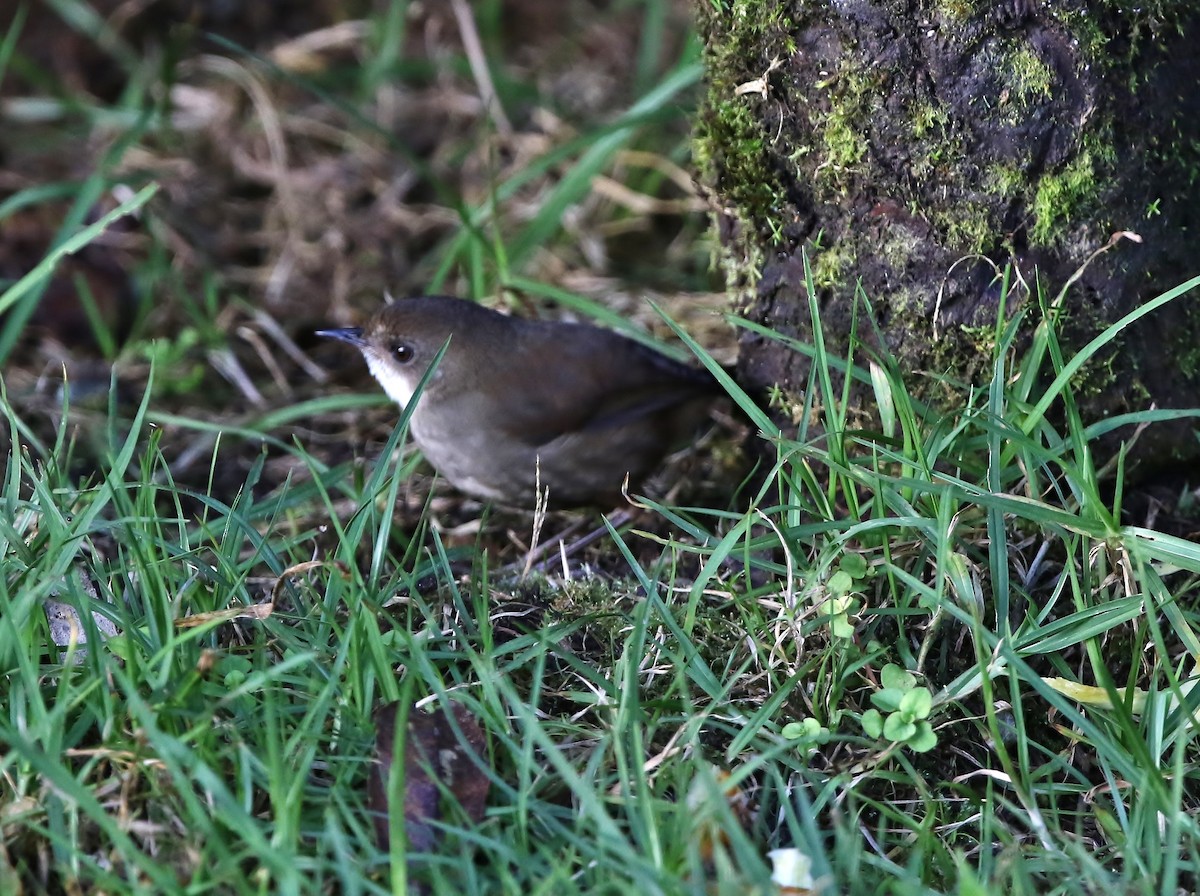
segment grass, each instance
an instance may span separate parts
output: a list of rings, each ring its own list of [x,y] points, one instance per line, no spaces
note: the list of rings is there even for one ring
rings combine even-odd
[[[885,356],[830,357],[822,344],[791,344],[814,361],[794,432],[757,417],[769,467],[719,506],[655,501],[634,528],[614,529],[588,563],[524,574],[532,521],[430,495],[395,412],[361,378],[356,396],[301,364],[272,324],[301,344],[306,320],[345,313],[329,283],[344,275],[366,290],[386,269],[354,219],[312,214],[349,241],[331,240],[324,280],[304,268],[315,239],[265,186],[262,251],[238,251],[189,266],[179,240],[194,235],[167,180],[144,210],[137,279],[152,298],[124,340],[96,341],[115,358],[106,387],[79,365],[58,382],[8,317],[2,407],[9,448],[2,478],[0,608],[0,892],[443,893],[778,893],[767,851],[794,848],[807,857],[819,893],[1172,893],[1194,890],[1198,856],[1194,675],[1200,658],[1195,601],[1200,548],[1181,534],[1126,522],[1123,465],[1098,470],[1088,445],[1117,426],[1154,425],[1159,410],[1088,426],[1072,408],[1072,371],[1121,335],[1122,321],[1071,358],[1056,343],[1053,301],[1044,301],[1037,341],[1018,352],[1005,321],[988,383],[943,385],[955,398],[935,411],[912,398],[912,379]],[[480,296],[508,289],[616,324],[623,313],[576,285],[615,276],[586,259],[632,216],[589,192],[596,173],[628,172],[630,186],[654,196],[670,180],[619,161],[630,146],[679,162],[680,98],[698,76],[687,40],[665,61],[648,41],[631,54],[635,90],[605,119],[558,131],[531,156],[519,141],[490,143],[487,118],[444,123],[438,149],[406,153],[430,205],[423,258],[387,272]],[[479,722],[487,747],[458,771],[490,786],[482,820],[458,808],[461,782],[446,775],[435,850],[410,855],[401,836],[380,847],[368,781],[376,760],[379,708],[395,701],[409,714],[454,703]],[[396,77],[416,92],[438,66],[395,35],[407,7],[397,2],[367,23],[379,49],[370,66],[332,66],[311,79],[226,51],[264,84],[292,154],[318,153],[313,122],[329,115],[366,170],[402,143],[378,126],[372,99]],[[132,121],[66,199],[64,238],[45,258],[102,241],[87,212],[113,181],[159,180],[128,168],[130,154],[178,171],[195,136],[140,115],[159,75],[123,50],[128,88],[110,103],[74,94],[62,123]],[[511,116],[539,88],[506,68],[495,82]],[[874,390],[877,419],[851,418],[844,385],[852,378]],[[706,287],[698,250],[674,247],[667,256],[697,293]],[[42,271],[0,293],[0,308],[36,307]],[[74,632],[56,644],[45,608],[53,600],[76,610]],[[248,197],[218,170],[226,219],[244,215]],[[660,35],[672,8],[648,1],[626,7]],[[485,47],[503,41],[498,5],[478,5]],[[479,181],[460,173],[475,141],[496,156]],[[440,82],[470,94],[469,66],[453,52]],[[259,147],[253,116],[226,122],[231,142]],[[39,183],[4,208],[50,201]],[[290,252],[290,289],[268,298]],[[869,712],[889,721],[882,736],[867,734]],[[54,81],[6,49],[0,59]],[[1189,295],[1190,282],[1136,312]]]

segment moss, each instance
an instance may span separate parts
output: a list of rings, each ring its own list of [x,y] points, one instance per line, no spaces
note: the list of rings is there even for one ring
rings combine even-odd
[[[812,260],[813,283],[817,288],[837,287],[845,284],[847,274],[853,267],[857,259],[857,249],[850,242],[842,240],[827,248],[813,253]]]
[[[959,382],[987,376],[995,338],[984,271],[964,268],[940,281],[948,300],[934,335],[929,317],[938,276],[964,256],[982,254],[1000,263],[1010,254],[1021,258],[1026,282],[1035,263],[1052,297],[1075,269],[1116,227],[1129,227],[1162,244],[1162,229],[1190,219],[1186,177],[1159,184],[1158,172],[1200,171],[1200,153],[1192,119],[1182,119],[1153,143],[1130,131],[1144,110],[1120,121],[1130,80],[1139,82],[1147,120],[1170,92],[1156,68],[1164,46],[1173,53],[1184,44],[1163,14],[1179,22],[1186,3],[1156,0],[1132,10],[1116,0],[1089,5],[1043,3],[1015,29],[1009,24],[1020,12],[973,0],[933,0],[923,6],[938,32],[935,39],[969,64],[942,83],[912,77],[906,63],[922,66],[923,37],[893,53],[886,39],[891,10],[911,16],[911,5],[892,0],[852,5],[855,15],[831,13],[829,3],[801,0],[779,5],[745,0],[708,15],[715,44],[710,110],[732,142],[724,151],[736,162],[721,173],[734,192],[717,190],[744,224],[723,256],[732,284],[747,257],[754,277],[760,264],[779,262],[777,279],[794,276],[792,254],[818,228],[836,239],[812,255],[815,283],[830,297],[830,346],[848,331],[843,287],[861,276],[898,352],[912,368],[933,371],[924,381],[937,393],[941,373]],[[1110,325],[1115,299],[1106,289],[1131,291],[1162,278],[1139,270],[1143,256],[1126,247],[1092,266],[1067,305],[1075,309],[1061,340],[1067,352]],[[1075,393],[1094,410],[1117,390],[1123,403],[1149,400],[1163,374],[1157,365],[1135,365],[1141,331],[1132,331],[1127,343],[1114,342],[1080,372]],[[1200,375],[1200,313],[1194,327],[1179,327],[1163,338],[1182,379]],[[734,96],[735,86],[760,77],[777,56],[784,60],[768,77],[770,96]],[[1141,172],[1128,193],[1127,161],[1117,162],[1118,153]],[[1025,346],[1035,323],[1032,314],[1015,344]],[[1143,222],[1140,214],[1152,215],[1161,192],[1162,219]],[[788,316],[779,295],[770,313]],[[1030,299],[1017,283],[1016,302]],[[763,369],[791,370],[783,361]]]
[[[769,162],[759,117],[761,111],[754,93],[738,95],[738,86],[768,75],[772,60],[764,58],[768,48],[793,43],[792,24],[778,4],[754,0],[735,0],[720,6],[702,5],[700,9],[701,25],[711,34],[718,34],[719,38],[706,41],[706,59],[708,86],[708,106],[704,109],[697,127],[698,164],[712,183],[720,173],[723,188],[744,189],[743,175],[749,175],[754,182],[747,195],[733,198],[741,210],[757,218],[764,201],[770,201],[770,194],[764,185],[770,179],[752,176],[769,174]]]
[[[1070,380],[1069,392],[1075,400],[1086,401],[1101,398],[1117,387],[1125,388],[1126,382],[1132,384],[1128,369],[1118,372],[1117,368],[1125,364],[1119,355],[1120,340],[1114,343],[1118,349],[1093,358]]]
[[[1191,379],[1200,372],[1200,314],[1192,316],[1188,326],[1179,327],[1171,333],[1172,344],[1164,348],[1166,355],[1171,358],[1173,364],[1183,378]]]
[[[946,126],[949,122],[949,114],[943,106],[932,101],[927,101],[917,105],[912,111],[912,133],[919,138],[924,138],[928,136],[944,136]]]
[[[1063,10],[1056,15],[1066,30],[1070,32],[1078,42],[1081,56],[1089,60],[1095,60],[1094,64],[1101,68],[1106,66],[1111,57],[1111,37],[1105,30],[1098,18],[1082,10]]]
[[[887,300],[891,316],[887,329],[890,334],[908,334],[928,345],[920,368],[928,373],[922,377],[922,390],[928,387],[938,392],[938,397],[952,401],[959,396],[959,386],[955,383],[976,381],[986,376],[994,350],[995,326],[991,323],[978,327],[968,327],[960,325],[940,326],[935,335],[931,329],[931,313],[928,293],[922,289],[900,288]],[[925,399],[932,397],[928,391],[921,392]]]
[[[902,271],[913,255],[920,247],[921,239],[912,228],[901,225],[886,227],[881,234],[882,238],[877,247],[876,252],[893,270]]]
[[[934,9],[937,15],[944,20],[953,23],[960,23],[969,20],[976,12],[976,3],[972,0],[939,0],[935,4]]]
[[[985,188],[991,193],[1007,198],[1015,197],[1021,193],[1027,185],[1027,177],[1024,171],[1017,165],[1007,162],[993,164],[985,171],[984,180]]]
[[[1115,335],[1102,352],[1090,359],[1071,379],[1068,390],[1080,405],[1097,404],[1113,407],[1108,395],[1117,388],[1126,396],[1126,404],[1145,388],[1137,371],[1136,353],[1127,350],[1126,331]],[[1112,321],[1101,304],[1079,303],[1066,306],[1057,306],[1056,331],[1061,346],[1082,345],[1111,325]]]
[[[720,172],[720,185],[724,196],[732,201],[745,219],[762,222],[765,211],[774,205],[775,196],[769,185],[773,181],[760,127],[754,114],[742,97],[718,103],[713,109],[703,137],[704,150],[697,159],[713,181],[717,181],[716,171]]]
[[[1101,0],[1094,4],[1083,4],[1079,8],[1055,10],[1054,14],[1075,37],[1084,56],[1100,69],[1110,68],[1129,71],[1135,81],[1127,85],[1132,92],[1138,90],[1136,81],[1142,69],[1136,63],[1141,53],[1155,44],[1157,35],[1167,34],[1183,27],[1185,18],[1192,13],[1193,0],[1151,0],[1134,4],[1119,0]],[[1122,35],[1125,39],[1114,41],[1112,35]]]
[[[936,400],[953,401],[961,398],[961,383],[981,382],[987,379],[994,351],[995,326],[985,326],[976,328],[956,325],[942,330],[936,340],[930,340],[928,360],[922,368],[930,372],[926,382],[937,394],[922,393],[927,397]],[[918,333],[929,339],[927,323]]]
[[[742,101],[742,96],[712,105],[697,128],[697,164],[705,181],[716,187],[726,206],[731,207],[737,222],[737,230],[724,245],[714,244],[715,266],[722,270],[727,288],[735,299],[734,307],[749,308],[762,268],[761,233],[769,231],[773,217],[771,213],[780,203],[771,187],[778,180],[771,171],[760,130],[753,114]]]
[[[1021,43],[1015,51],[1009,55],[1006,75],[1008,99],[1021,107],[1025,107],[1033,100],[1050,97],[1055,79],[1054,74],[1048,65],[1025,43]]]
[[[756,0],[735,0],[721,4],[703,3],[698,9],[702,31],[719,36],[706,41],[707,103],[697,120],[694,144],[696,163],[703,181],[713,186],[737,221],[738,232],[720,250],[719,266],[725,271],[727,287],[740,298],[735,304],[749,305],[762,265],[762,235],[772,236],[785,200],[775,189],[778,180],[760,123],[761,103],[754,93],[738,95],[738,86],[768,75],[772,60],[764,58],[768,47],[794,51],[793,24],[780,4]]]
[[[1091,153],[1085,152],[1072,160],[1059,172],[1044,175],[1038,181],[1033,202],[1034,223],[1031,232],[1031,239],[1038,245],[1049,245],[1054,242],[1061,224],[1073,220],[1089,198],[1095,195],[1097,184]]]
[[[844,60],[848,67],[816,87],[828,90],[828,107],[826,111],[816,114],[813,119],[814,143],[820,147],[821,160],[813,172],[814,191],[820,199],[830,200],[846,192],[852,177],[862,173],[859,168],[867,154],[869,145],[864,124],[869,118],[872,104],[880,95],[880,86],[876,77],[850,67],[852,60],[848,55]]]
[[[924,101],[917,104],[907,117],[911,124],[910,129],[911,139],[905,141],[912,151],[911,176],[921,182],[936,177],[945,177],[946,171],[959,171],[964,154],[961,134],[955,134],[950,129],[950,114],[945,108],[932,102]]]
[[[1186,344],[1169,353],[1182,376],[1192,380],[1200,369],[1200,349],[1198,349],[1194,340],[1189,338]]]
[[[607,580],[598,576],[568,581],[557,587],[547,582],[537,583],[553,620],[573,626],[572,652],[598,667],[611,667],[628,647],[631,629],[645,599],[639,593],[639,583],[633,581]],[[698,616],[690,646],[704,662],[711,664],[725,662],[743,650],[739,626],[718,602],[706,602],[697,609]],[[661,610],[653,607],[646,611],[646,624],[650,631],[665,630],[659,650],[667,652],[679,652],[680,644],[664,623]],[[650,685],[647,695],[660,696],[673,685],[669,675]]]
[[[963,199],[953,209],[940,213],[935,219],[935,223],[944,235],[945,244],[957,252],[964,254],[986,254],[996,243],[1000,235],[998,226],[988,213],[988,207],[983,201]]]
[[[855,128],[853,123],[859,120],[859,112],[850,110],[843,104],[839,104],[825,120],[822,130],[822,143],[825,151],[823,160],[818,167],[818,172],[827,171],[826,178],[834,186],[839,179],[839,175],[857,165],[866,154],[868,146],[865,137]]]

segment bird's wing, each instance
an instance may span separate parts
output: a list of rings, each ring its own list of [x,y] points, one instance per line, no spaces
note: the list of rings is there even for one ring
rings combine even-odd
[[[585,344],[571,338],[576,334],[567,331],[551,347],[539,345],[539,351],[524,354],[508,375],[525,383],[527,399],[515,407],[505,427],[512,436],[532,445],[543,445],[569,434],[619,427],[718,389],[706,372],[685,366],[647,347],[612,333],[597,341],[593,332]],[[589,352],[604,351],[603,362],[585,363],[584,349]]]

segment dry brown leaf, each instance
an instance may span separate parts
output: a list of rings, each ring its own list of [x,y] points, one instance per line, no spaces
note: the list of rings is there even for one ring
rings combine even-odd
[[[404,828],[409,850],[415,852],[430,852],[437,846],[438,834],[433,822],[441,818],[440,794],[446,792],[457,800],[467,817],[477,822],[483,817],[490,780],[478,767],[484,762],[485,734],[475,717],[458,703],[428,713],[411,707],[404,717],[402,769]],[[379,847],[386,852],[390,847],[389,817],[394,799],[389,786],[396,749],[398,701],[381,707],[376,713],[376,764],[370,777],[368,791]]]
[[[274,610],[274,601],[256,604],[236,607],[188,616],[175,621],[176,629],[186,629],[214,622],[221,622],[242,619],[262,620],[268,618]]]
[[[708,776],[697,775],[689,789],[685,800],[693,821],[695,834],[699,839],[700,856],[706,861],[711,861],[716,844],[728,846],[728,837],[720,825],[720,808],[712,803],[715,797]],[[710,774],[721,788],[721,794],[731,812],[743,828],[748,826],[753,810],[750,798],[736,783],[730,783],[731,774],[725,769],[711,769]]]

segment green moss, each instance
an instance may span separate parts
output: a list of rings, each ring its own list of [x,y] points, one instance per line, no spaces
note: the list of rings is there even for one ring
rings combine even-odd
[[[967,21],[974,15],[976,4],[971,0],[939,0],[934,7],[935,12],[944,20],[954,23]]]
[[[739,97],[734,100],[720,102],[714,108],[704,136],[703,146],[705,150],[697,159],[715,182],[720,171],[720,185],[725,197],[732,200],[744,217],[753,220],[762,220],[764,211],[774,206],[775,197],[770,185],[772,181],[768,157],[759,125],[754,112],[747,106],[743,98]]]
[[[813,282],[818,288],[843,286],[846,282],[848,274],[857,260],[857,252],[855,247],[845,241],[840,241],[823,250],[813,253],[812,260]]]
[[[993,221],[988,212],[986,203],[963,198],[953,209],[941,213],[935,221],[945,235],[944,244],[963,254],[985,254],[996,243],[999,233],[997,222]]]
[[[988,168],[984,177],[985,188],[993,194],[1008,198],[1014,197],[1021,193],[1027,185],[1027,177],[1024,171],[1014,164],[1005,162],[996,164]]]
[[[847,114],[831,114],[826,121],[822,136],[825,156],[820,168],[830,167],[834,175],[856,165],[865,155],[868,147],[864,136],[855,129],[851,122],[858,117]],[[839,107],[839,112],[845,113],[844,107]]]
[[[1194,314],[1187,325],[1178,328],[1171,333],[1172,345],[1164,347],[1165,354],[1171,358],[1173,364],[1183,378],[1193,379],[1200,371],[1200,314]]]
[[[937,339],[931,341],[926,363],[921,366],[932,374],[926,382],[941,394],[929,396],[934,399],[951,400],[960,394],[961,382],[980,382],[986,379],[994,352],[995,326],[991,325],[976,327],[954,325],[949,327],[943,327]],[[930,338],[928,321],[927,317],[914,332],[926,340]]]
[[[611,667],[626,649],[634,619],[645,599],[639,595],[637,582],[589,577],[567,581],[556,587],[547,581],[535,582],[539,600],[547,604],[551,619],[570,626],[573,651],[598,668]],[[707,664],[726,662],[742,649],[736,617],[732,617],[717,603],[706,603],[697,610],[697,619],[688,648]],[[646,624],[651,631],[663,631],[661,650],[678,653],[681,647],[664,622],[660,609],[652,608],[646,611]],[[668,675],[647,690],[647,696],[659,696],[675,685]]]
[[[920,104],[910,117],[912,138],[907,141],[912,153],[911,168],[912,176],[920,182],[936,178],[943,182],[951,181],[961,171],[965,153],[961,133],[954,133],[950,128],[949,114],[945,109],[927,104]]]
[[[1140,81],[1150,77],[1157,47],[1174,34],[1169,27],[1113,0],[1099,0],[1095,9],[1043,4],[1032,21],[1015,30],[980,0],[932,0],[925,8],[946,43],[969,54],[997,88],[966,109],[952,90],[936,93],[863,55],[852,29],[829,25],[829,3],[801,0],[778,5],[745,1],[730,3],[709,30],[720,47],[710,65],[712,133],[730,136],[716,169],[732,190],[717,189],[745,225],[722,255],[732,285],[748,257],[752,276],[781,249],[789,252],[810,221],[826,230],[826,245],[812,255],[815,282],[824,292],[853,282],[860,265],[887,291],[872,298],[888,318],[889,336],[901,350],[911,347],[915,365],[934,374],[926,381],[935,393],[942,383],[987,376],[996,333],[992,321],[973,320],[974,327],[940,321],[931,340],[929,290],[912,286],[928,264],[978,254],[1001,260],[1007,253],[1046,249],[1045,259],[1083,260],[1117,227],[1139,227],[1113,190],[1118,151],[1126,158],[1132,145],[1144,176],[1134,200],[1153,211],[1156,170],[1200,169],[1200,153],[1184,123],[1175,130],[1187,137],[1153,146],[1139,145],[1101,100],[1083,120],[1062,121],[1051,143],[1028,140],[1026,122],[1055,116],[1075,98],[1059,96],[1059,66],[1076,68],[1081,94],[1127,86],[1106,80],[1109,66],[1121,72],[1135,54],[1147,62],[1131,76]],[[1095,409],[1118,387],[1127,402],[1149,402],[1143,373],[1118,348],[1088,363],[1071,388]],[[1200,318],[1195,333],[1173,331],[1164,350],[1171,351],[1182,377],[1200,376]],[[1112,307],[1085,303],[1064,333],[1063,346],[1080,345],[1112,322],[1100,317]],[[761,77],[775,58],[786,60],[769,78],[770,96],[734,94],[737,86]],[[1070,47],[1030,40],[1030,31],[1044,26],[1072,34]],[[800,34],[822,63],[785,54]],[[1148,0],[1182,21],[1180,0]],[[1164,210],[1175,207],[1176,195],[1162,196]],[[875,14],[896,4],[883,0],[871,7]],[[792,64],[806,76],[787,75]],[[1130,38],[1113,46],[1113,34]],[[795,220],[802,226],[778,232]]]
[[[1128,70],[1134,81],[1128,85],[1133,92],[1137,90],[1137,80],[1144,70],[1136,63],[1140,53],[1157,42],[1157,35],[1165,35],[1185,26],[1185,17],[1192,13],[1195,0],[1150,0],[1133,4],[1120,0],[1100,0],[1091,4],[1082,4],[1077,8],[1056,9],[1053,14],[1076,39],[1083,56],[1098,69]],[[1122,35],[1125,39],[1113,41],[1113,34]],[[1124,51],[1118,56],[1114,51],[1122,47]]]
[[[1189,339],[1186,345],[1171,353],[1172,359],[1182,376],[1188,379],[1193,379],[1200,370],[1200,350],[1193,339]]]
[[[1022,42],[1016,50],[1009,55],[1006,81],[1010,99],[1023,107],[1028,105],[1033,100],[1050,97],[1055,79],[1054,73],[1038,54],[1033,51],[1027,43]]]
[[[1068,163],[1062,171],[1045,175],[1039,179],[1033,203],[1034,222],[1031,232],[1031,238],[1035,244],[1048,245],[1054,242],[1061,224],[1071,221],[1088,198],[1093,196],[1097,188],[1096,178],[1091,153],[1084,152]]]
[[[749,308],[762,268],[762,240],[758,235],[769,230],[774,217],[770,212],[780,204],[771,186],[778,180],[772,172],[757,122],[741,97],[712,105],[697,127],[696,161],[703,178],[716,186],[726,203],[732,207],[740,228],[725,245],[714,245],[715,265],[723,271],[727,288],[734,298],[734,307]]]
[[[781,53],[794,48],[793,25],[782,5],[758,0],[735,0],[719,4],[703,3],[698,9],[702,30],[720,37],[706,42],[707,104],[698,117],[694,142],[696,164],[704,181],[713,185],[738,222],[740,232],[720,250],[719,266],[725,271],[727,286],[741,304],[749,303],[762,263],[762,236],[772,236],[785,200],[776,193],[778,181],[759,121],[762,99],[754,93],[738,94],[738,86],[765,76],[771,63],[764,48],[778,47]]]
[[[911,118],[912,124],[912,133],[919,138],[930,136],[944,137],[946,126],[949,122],[949,114],[942,105],[930,101],[919,104],[912,112]]]
[[[931,329],[930,297],[926,290],[903,287],[887,298],[891,318],[888,325],[889,334],[906,334],[928,346],[922,357],[921,370],[928,372],[922,379],[923,387],[939,394],[924,393],[926,398],[952,399],[959,394],[959,383],[977,381],[986,377],[993,353],[996,326],[989,322],[977,327],[940,324],[935,337]],[[906,336],[900,335],[897,340],[903,340]]]
[[[1114,388],[1118,388],[1137,403],[1141,399],[1135,397],[1139,390],[1146,392],[1140,378],[1132,376],[1125,359],[1119,357],[1119,348],[1102,356],[1094,357],[1071,378],[1067,390],[1077,404],[1084,405],[1098,401],[1102,404],[1110,404],[1106,397]],[[1120,346],[1122,340],[1118,340],[1112,345]],[[1118,366],[1125,369],[1117,371]],[[1126,407],[1131,406],[1127,400]]]
[[[976,364],[986,358],[989,366],[996,352],[996,344],[997,328],[994,321],[990,321],[976,326],[962,324],[955,328],[959,338],[959,346],[965,350],[971,358],[976,359]],[[963,370],[961,366],[955,370]]]
[[[880,93],[877,79],[869,74],[848,68],[815,86],[828,91],[828,110],[813,117],[814,141],[820,148],[821,160],[814,171],[814,191],[820,198],[829,200],[842,194],[867,154],[869,147],[864,124],[870,114],[872,103],[877,102]]]

